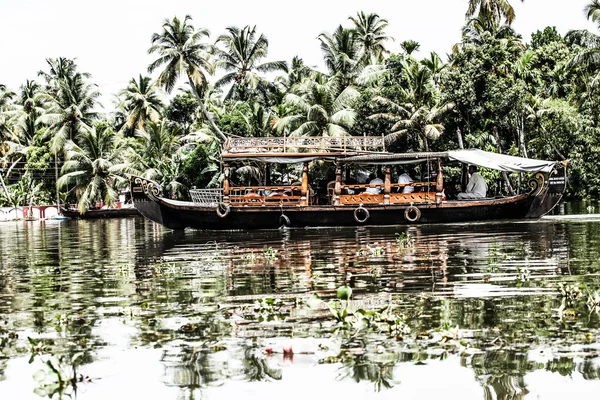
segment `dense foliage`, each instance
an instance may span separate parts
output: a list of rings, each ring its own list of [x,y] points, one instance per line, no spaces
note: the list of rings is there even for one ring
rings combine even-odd
[[[509,27],[516,15],[507,1],[470,1],[461,42],[454,45],[445,63],[435,52],[419,60],[415,57],[419,44],[411,39],[400,42],[401,53],[390,54],[385,45],[392,39],[384,33],[389,23],[378,15],[361,12],[349,18],[347,26],[340,25],[318,36],[327,71],[317,71],[305,65],[299,56],[290,61],[267,61],[269,40],[253,26],[226,28],[225,33],[212,40],[208,30],[194,27],[192,17],[167,19],[160,30],[152,35],[148,52],[156,58],[147,71],[157,73],[156,81],[141,73],[119,92],[115,111],[107,115],[97,113],[99,92],[90,75],[79,71],[74,59],[48,59],[46,69],[39,72],[39,81],[27,80],[16,93],[0,84],[0,181],[0,204],[13,205],[55,201],[57,187],[64,199],[85,209],[98,202],[115,203],[119,190],[127,185],[127,174],[139,174],[159,181],[168,196],[185,197],[190,187],[218,186],[222,178],[217,155],[226,136],[295,136],[384,135],[390,151],[405,152],[470,147],[535,158],[570,161],[570,196],[593,197],[600,195],[600,178],[597,165],[600,146],[599,110],[600,37],[588,31],[572,31],[563,37],[552,26],[534,33],[528,44]],[[585,9],[588,18],[598,23],[598,2],[593,2]],[[250,166],[234,172],[241,175],[260,177],[260,168]],[[178,93],[166,97],[179,86]]]

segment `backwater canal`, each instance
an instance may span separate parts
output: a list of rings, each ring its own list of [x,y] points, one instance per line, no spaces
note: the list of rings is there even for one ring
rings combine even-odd
[[[20,221],[0,223],[0,399],[76,398],[81,399],[287,399],[291,398],[432,399],[535,399],[592,398],[600,391],[600,214],[583,218],[557,216],[536,221],[510,221],[444,225],[229,232],[169,231],[142,218],[85,221]],[[337,299],[336,289],[345,284],[353,290],[349,301]],[[588,213],[592,210],[567,206],[567,211]]]

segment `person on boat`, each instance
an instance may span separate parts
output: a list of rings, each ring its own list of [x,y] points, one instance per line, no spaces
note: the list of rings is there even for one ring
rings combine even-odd
[[[378,187],[370,187],[366,188],[365,193],[376,194],[380,194],[382,191],[382,186],[384,183],[382,179],[378,177],[376,177],[374,173],[369,176],[369,184],[382,185]]]
[[[413,183],[414,181],[409,174],[409,170],[405,170],[398,178],[398,184],[403,184],[408,185]],[[400,192],[403,193],[413,193],[414,191],[414,186],[405,186],[401,188]]]
[[[469,181],[466,188],[465,192],[459,192],[456,198],[460,200],[465,199],[477,199],[486,197],[487,189],[487,185],[483,177],[477,172],[478,170],[477,166],[471,165],[468,170],[470,177]]]

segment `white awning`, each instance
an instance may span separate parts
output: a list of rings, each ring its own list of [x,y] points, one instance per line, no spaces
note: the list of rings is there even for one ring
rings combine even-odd
[[[477,149],[462,150],[447,151],[449,159],[459,161],[463,163],[476,165],[482,167],[508,172],[528,172],[528,173],[541,171],[546,172],[550,172],[556,163],[555,161],[549,161],[532,159],[506,155],[489,152]]]

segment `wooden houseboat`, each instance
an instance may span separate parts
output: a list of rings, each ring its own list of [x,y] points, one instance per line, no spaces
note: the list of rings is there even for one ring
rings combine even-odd
[[[131,192],[135,206],[143,216],[172,229],[188,228],[218,230],[245,229],[273,229],[283,227],[313,227],[445,223],[484,220],[538,218],[549,212],[561,199],[566,186],[566,165],[560,162],[536,160],[491,153],[475,149],[424,153],[391,153],[385,151],[383,137],[303,137],[299,138],[228,138],[221,155],[223,182],[221,189],[190,189],[191,201],[172,200],[164,197],[158,184],[150,180],[137,176],[131,176]],[[444,190],[443,164],[453,162],[474,165],[506,172],[526,173],[529,177],[529,189],[526,193],[469,200],[448,199]],[[249,186],[234,184],[231,176],[232,166],[249,165],[261,166],[265,172],[264,185]],[[392,178],[392,168],[397,165],[421,164],[421,171],[427,171],[426,178],[410,183],[396,183]],[[269,178],[270,168],[281,165],[301,165],[301,177],[295,182],[272,185]],[[335,177],[322,189],[308,176],[312,162],[331,162],[335,168]],[[348,171],[358,167],[365,168],[381,167],[382,175],[381,183],[349,183]],[[413,193],[402,193],[405,186],[414,186]]]

